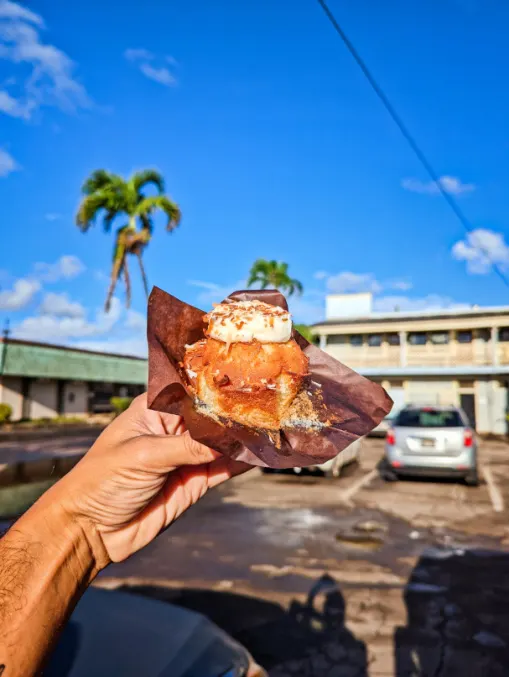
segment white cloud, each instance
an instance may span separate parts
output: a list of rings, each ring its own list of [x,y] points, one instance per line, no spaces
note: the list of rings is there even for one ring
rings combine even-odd
[[[125,323],[125,327],[134,331],[139,331],[144,332],[146,328],[147,319],[145,315],[137,311],[132,310],[128,310],[126,319]]]
[[[72,345],[74,347],[102,352],[111,353],[141,357],[147,357],[148,353],[147,341],[143,335],[139,337],[99,341],[93,340],[88,340],[73,342]]]
[[[451,250],[454,258],[461,261],[465,261],[467,266],[467,271],[472,274],[485,274],[489,272],[493,263],[497,264],[503,268],[509,266],[509,246],[505,241],[503,234],[487,229],[477,229],[468,234],[466,238],[455,243]]]
[[[292,314],[293,319],[295,323],[311,324],[323,320],[324,315],[325,299],[324,294],[316,290],[312,290],[303,292],[302,296],[295,296],[287,298],[289,309]]]
[[[79,302],[71,301],[69,297],[66,293],[56,293],[50,292],[45,295],[39,308],[39,313],[42,315],[50,315],[56,317],[81,318],[85,316],[86,313],[84,308]]]
[[[37,280],[21,278],[14,282],[12,289],[0,291],[0,310],[18,310],[24,307],[30,303],[35,295],[39,290],[41,286]]]
[[[147,61],[151,60],[156,56],[151,52],[143,48],[135,49],[125,49],[124,55],[127,60],[137,62],[135,61],[143,60]]]
[[[58,213],[46,213],[45,215],[45,219],[51,222],[58,220],[63,217],[62,216],[62,215]]]
[[[175,77],[168,68],[164,67],[154,67],[147,63],[142,63],[140,66],[140,70],[146,77],[166,86],[171,86],[176,85],[177,81]]]
[[[296,295],[287,298],[290,310],[296,323],[308,323],[317,322],[323,318],[324,312],[324,293],[319,290],[305,290],[301,296]],[[196,298],[196,304],[205,310],[210,309],[212,303],[217,303],[222,301],[234,291],[248,288],[246,280],[240,280],[229,285],[221,285],[207,281],[193,280],[188,280],[187,284],[201,289]]]
[[[46,340],[50,341],[61,340],[106,334],[110,332],[118,322],[121,316],[122,308],[120,299],[113,297],[110,312],[106,313],[102,310],[97,311],[94,320],[90,321],[84,316],[39,315],[25,318],[22,322],[13,329],[13,334],[17,337],[32,340]]]
[[[401,184],[404,189],[413,192],[427,194],[440,194],[439,183],[444,191],[450,194],[457,195],[475,190],[475,185],[470,183],[464,183],[457,177],[445,175],[439,178],[438,182],[431,181],[424,182],[414,178],[407,178],[402,180]]]
[[[159,65],[153,65],[156,60],[156,55],[149,51],[143,48],[125,49],[124,57],[129,61],[135,64],[144,76],[165,86],[175,86],[178,82],[176,77],[167,66]],[[170,66],[174,67],[178,64],[173,57],[167,55],[164,59]]]
[[[74,75],[75,64],[65,53],[54,45],[42,41],[40,31],[44,29],[44,23],[42,17],[19,4],[10,0],[0,0],[0,58],[18,66],[21,73],[25,73],[28,65],[29,72],[28,76],[13,94],[5,88],[15,86],[16,82],[4,83],[0,93],[0,111],[13,117],[29,120],[41,106],[55,106],[67,112],[73,112],[81,108],[91,108],[92,102],[83,85],[76,80]]]
[[[35,264],[34,268],[39,278],[44,281],[49,282],[55,282],[61,279],[70,279],[75,277],[82,273],[86,268],[79,258],[73,255],[63,255],[55,263],[51,264],[39,262]]]
[[[247,284],[246,280],[241,280],[229,285],[221,285],[211,282],[196,280],[187,280],[187,284],[201,289],[196,298],[196,301],[199,306],[205,309],[209,309],[212,303],[218,303],[222,301],[234,291],[247,288]]]
[[[104,283],[104,282],[108,282],[108,284],[110,280],[110,276],[105,273],[104,271],[100,270],[94,270],[93,272],[93,276],[96,281]]]
[[[374,275],[370,273],[362,274],[357,274],[349,271],[345,271],[336,275],[328,276],[326,283],[328,291],[335,293],[344,293],[367,292],[377,293],[381,291],[382,287],[380,283],[375,279]]]
[[[316,271],[313,277],[320,281],[325,280],[326,289],[330,292],[339,293],[371,292],[376,295],[385,289],[392,289],[402,291],[406,291],[412,288],[412,284],[409,280],[396,278],[385,281],[377,280],[373,273],[367,273],[359,274],[347,271],[343,271],[337,274],[332,275],[325,271]]]
[[[6,177],[13,172],[21,168],[11,155],[4,149],[0,148],[0,177]]]
[[[377,312],[412,311],[419,311],[449,308],[456,308],[469,307],[468,304],[460,304],[455,302],[449,297],[436,294],[431,294],[417,299],[402,295],[389,295],[375,298],[373,304],[373,310]]]
[[[43,27],[44,25],[42,18],[25,7],[9,0],[2,0],[0,3],[0,19],[21,20]]]
[[[402,291],[407,291],[411,289],[413,285],[410,281],[403,279],[393,279],[395,280],[390,280],[383,284],[383,288],[388,289],[392,289]]]

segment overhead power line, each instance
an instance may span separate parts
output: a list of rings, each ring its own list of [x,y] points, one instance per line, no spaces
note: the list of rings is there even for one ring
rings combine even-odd
[[[442,184],[440,177],[411,133],[381,87],[333,14],[325,0],[317,0],[334,28],[372,87],[403,136],[449,206],[462,225],[467,234],[472,234],[473,227],[456,201]],[[509,287],[509,279],[497,263],[492,258],[488,250],[479,245],[475,245],[480,252],[486,257],[493,269],[506,286]]]

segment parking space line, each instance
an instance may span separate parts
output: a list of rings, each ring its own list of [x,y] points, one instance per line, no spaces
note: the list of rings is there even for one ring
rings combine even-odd
[[[504,500],[499,488],[495,481],[491,468],[485,465],[481,465],[481,471],[487,485],[490,498],[493,508],[494,512],[503,512],[504,508]]]
[[[370,484],[373,479],[378,476],[379,473],[377,467],[364,475],[363,477],[342,493],[341,497],[344,502],[350,502],[353,496],[361,489]]]

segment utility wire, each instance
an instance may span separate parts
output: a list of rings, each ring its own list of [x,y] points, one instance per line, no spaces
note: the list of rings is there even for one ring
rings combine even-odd
[[[391,103],[387,96],[346,34],[329,8],[325,0],[317,0],[334,28],[350,53],[360,68],[396,125],[426,171],[460,222],[467,234],[471,234],[473,228],[466,216],[458,204],[444,188],[439,176]],[[493,261],[488,251],[481,246],[475,245],[487,259],[496,273],[506,286],[509,287],[509,279],[497,263]]]

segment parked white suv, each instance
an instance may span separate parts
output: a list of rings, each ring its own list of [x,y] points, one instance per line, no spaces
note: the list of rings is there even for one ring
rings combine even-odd
[[[385,467],[382,475],[389,481],[404,475],[419,475],[463,478],[467,484],[474,486],[479,484],[477,461],[477,439],[463,410],[452,406],[407,406],[398,413],[386,435],[385,442]]]

